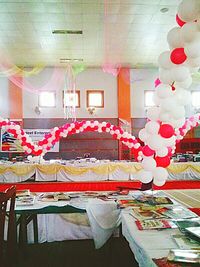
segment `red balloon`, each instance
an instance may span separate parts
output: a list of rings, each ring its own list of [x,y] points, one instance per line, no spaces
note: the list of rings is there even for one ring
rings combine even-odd
[[[166,157],[155,157],[156,163],[157,163],[157,167],[164,167],[164,168],[168,166],[169,166],[170,162],[170,157],[168,156],[164,156]]]
[[[142,151],[145,157],[146,156],[150,156],[154,155],[154,153],[155,151],[151,149],[148,145],[145,145],[142,150]]]
[[[179,26],[181,27],[187,22],[182,21],[179,17],[177,13],[176,15],[176,21]]]
[[[174,128],[169,124],[164,124],[160,126],[159,133],[162,137],[167,138],[169,138],[173,136],[174,134]]]
[[[170,58],[173,63],[178,65],[184,63],[187,58],[187,57],[184,51],[184,48],[175,48],[171,53]]]

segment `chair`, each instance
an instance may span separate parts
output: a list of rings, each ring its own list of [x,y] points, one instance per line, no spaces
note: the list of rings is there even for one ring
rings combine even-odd
[[[13,186],[4,192],[0,192],[0,263],[4,266],[12,266],[12,261],[16,260],[16,235],[15,214],[15,206],[16,188],[17,187]],[[8,217],[8,222],[6,226],[6,223],[6,217]],[[7,240],[5,243],[4,239],[4,237],[6,241]]]

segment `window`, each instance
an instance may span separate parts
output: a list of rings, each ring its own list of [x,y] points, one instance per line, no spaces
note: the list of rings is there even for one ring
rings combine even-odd
[[[196,108],[200,108],[200,91],[193,91],[191,92],[192,100],[192,106]]]
[[[92,107],[103,108],[104,106],[104,91],[102,90],[88,90],[87,93],[87,107]]]
[[[41,92],[39,95],[39,107],[55,107],[56,105],[55,93],[53,92]]]
[[[74,106],[74,104],[76,108],[80,108],[80,91],[77,90],[75,93],[75,94],[72,92],[64,92],[65,95],[62,96],[64,96],[63,101],[65,106],[69,106],[67,107]]]
[[[150,107],[155,106],[154,99],[154,92],[156,91],[151,90],[153,91],[147,90],[149,91],[145,91],[144,96],[144,103],[145,107]]]

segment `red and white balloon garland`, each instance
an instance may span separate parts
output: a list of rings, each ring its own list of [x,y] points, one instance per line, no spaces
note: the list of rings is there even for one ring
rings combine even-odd
[[[183,0],[178,7],[178,12],[176,19],[178,26],[171,29],[167,35],[167,39],[169,46],[169,50],[162,53],[158,58],[159,72],[159,78],[155,82],[155,99],[156,107],[149,108],[147,115],[148,121],[144,128],[139,133],[139,137],[145,144],[140,154],[140,160],[142,160],[143,169],[139,174],[140,180],[144,183],[149,183],[153,178],[153,183],[159,186],[164,184],[168,176],[168,174],[165,168],[170,164],[170,157],[175,150],[177,142],[181,140],[187,131],[199,124],[199,114],[192,116],[189,120],[185,120],[185,105],[190,104],[190,94],[188,90],[192,82],[191,74],[200,68],[200,0]]]
[[[0,128],[2,128],[11,134],[20,141],[20,143],[26,154],[31,154],[37,156],[43,155],[49,151],[54,144],[60,140],[60,138],[65,138],[69,135],[75,134],[83,132],[88,132],[95,131],[100,133],[105,132],[110,133],[113,137],[115,139],[119,140],[128,147],[133,150],[137,150],[141,149],[141,145],[136,139],[136,138],[127,132],[124,131],[121,127],[113,125],[107,122],[89,121],[84,121],[78,122],[78,121],[71,123],[67,123],[60,127],[55,127],[51,129],[50,133],[46,134],[43,139],[39,141],[35,144],[31,139],[28,134],[25,133],[20,127],[20,126],[13,123],[6,119],[0,119]]]

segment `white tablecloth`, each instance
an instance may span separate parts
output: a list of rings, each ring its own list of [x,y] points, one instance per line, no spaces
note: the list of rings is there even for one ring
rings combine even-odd
[[[52,164],[27,164],[18,163],[11,165],[4,164],[0,164],[0,182],[6,183],[11,182],[22,182],[28,180],[34,176],[34,180],[37,181],[47,182],[50,181],[60,181],[64,182],[75,181],[73,182],[82,181],[104,181],[109,180],[114,181],[138,180],[138,172],[141,168],[140,163],[134,162],[117,161],[115,162],[105,162],[101,161],[97,163],[88,163],[74,164],[66,163],[66,165]],[[185,163],[173,163],[167,168],[169,175],[168,180],[200,180],[200,163],[187,162]]]

